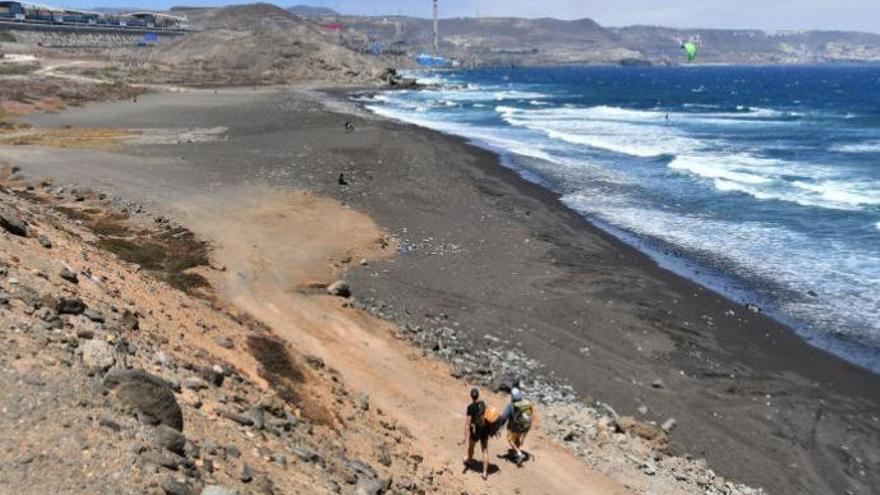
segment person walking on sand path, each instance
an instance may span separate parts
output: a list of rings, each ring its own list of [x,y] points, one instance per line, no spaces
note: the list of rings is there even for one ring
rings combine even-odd
[[[476,443],[480,443],[482,455],[482,477],[485,481],[488,477],[489,456],[488,453],[488,442],[490,434],[490,430],[485,418],[486,406],[485,402],[479,399],[479,388],[473,388],[470,393],[471,401],[466,410],[466,415],[464,439],[460,444],[467,442],[468,446],[467,452],[467,456],[464,463],[467,469],[473,461],[474,452]]]
[[[531,402],[524,398],[523,394],[519,388],[515,387],[511,389],[511,402],[506,405],[501,417],[501,424],[507,424],[507,439],[512,451],[514,454],[514,459],[518,467],[522,467],[523,462],[530,456],[522,451],[527,434],[537,422],[537,411],[535,407]]]

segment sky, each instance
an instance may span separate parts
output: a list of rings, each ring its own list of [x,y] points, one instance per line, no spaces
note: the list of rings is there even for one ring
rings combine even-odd
[[[880,0],[539,0],[440,0],[440,17],[482,16],[554,17],[568,19],[589,17],[606,26],[620,26],[636,24],[646,24],[688,28],[752,28],[773,30],[782,29],[835,29],[880,32]],[[300,3],[328,7],[343,13],[369,15],[383,15],[398,14],[427,17],[431,16],[431,0],[290,0],[286,3],[276,1],[281,7]],[[163,10],[173,5],[220,5],[232,3],[247,3],[254,0],[223,1],[215,0],[41,0],[45,3],[77,8],[103,7],[139,7]]]

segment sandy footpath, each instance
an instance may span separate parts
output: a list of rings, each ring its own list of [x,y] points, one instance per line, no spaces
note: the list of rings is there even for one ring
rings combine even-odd
[[[525,182],[498,165],[496,157],[453,138],[380,120],[331,112],[300,92],[232,91],[151,95],[135,103],[102,104],[30,120],[40,126],[229,129],[214,140],[179,144],[139,144],[120,151],[65,150],[31,147],[0,146],[0,161],[21,166],[30,175],[50,175],[134,196],[170,213],[218,246],[217,255],[226,266],[226,296],[270,324],[297,345],[320,354],[398,417],[412,417],[410,429],[438,452],[438,464],[459,463],[456,446],[466,385],[449,377],[445,365],[422,360],[414,349],[388,338],[387,325],[325,298],[304,297],[297,288],[316,279],[328,281],[327,266],[348,272],[356,296],[393,306],[397,319],[426,326],[431,315],[443,314],[449,323],[472,337],[474,347],[509,346],[545,364],[543,372],[570,383],[579,395],[608,401],[618,412],[659,422],[674,416],[673,450],[706,458],[715,472],[777,493],[874,493],[880,482],[880,379],[801,342],[790,330],[655,266],[649,259],[596,229],[557,202],[555,195]],[[491,484],[505,494],[516,487],[546,487],[548,493],[571,493],[570,486],[595,486],[598,493],[612,493],[621,487],[588,471],[560,449],[542,440],[540,462],[521,472],[503,465]],[[389,256],[375,240],[386,233],[414,248],[408,255]],[[296,246],[313,246],[318,253],[345,246],[322,263],[302,258]],[[286,193],[303,190],[336,199],[332,202]],[[289,213],[333,211],[307,220]],[[351,119],[359,130],[348,135],[342,126]],[[349,185],[337,185],[338,174],[344,173]],[[489,334],[508,344],[485,340]]]

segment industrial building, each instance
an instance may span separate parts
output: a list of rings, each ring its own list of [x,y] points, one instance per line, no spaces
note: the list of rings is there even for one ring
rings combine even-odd
[[[137,12],[117,14],[113,14],[76,10],[12,1],[0,1],[0,23],[14,23],[24,26],[28,25],[41,26],[64,26],[90,28],[101,28],[119,30],[183,31],[187,29],[187,18],[152,12]]]

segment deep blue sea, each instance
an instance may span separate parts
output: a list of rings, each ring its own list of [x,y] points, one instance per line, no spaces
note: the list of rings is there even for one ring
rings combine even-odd
[[[742,303],[752,303],[795,328],[808,341],[880,373],[880,67],[764,67],[690,66],[653,68],[597,67],[419,72],[419,79],[440,84],[440,90],[386,92],[366,99],[366,106],[375,113],[467,138],[502,154],[504,164],[561,195],[565,203],[598,225],[648,253],[662,265],[705,284]]]

